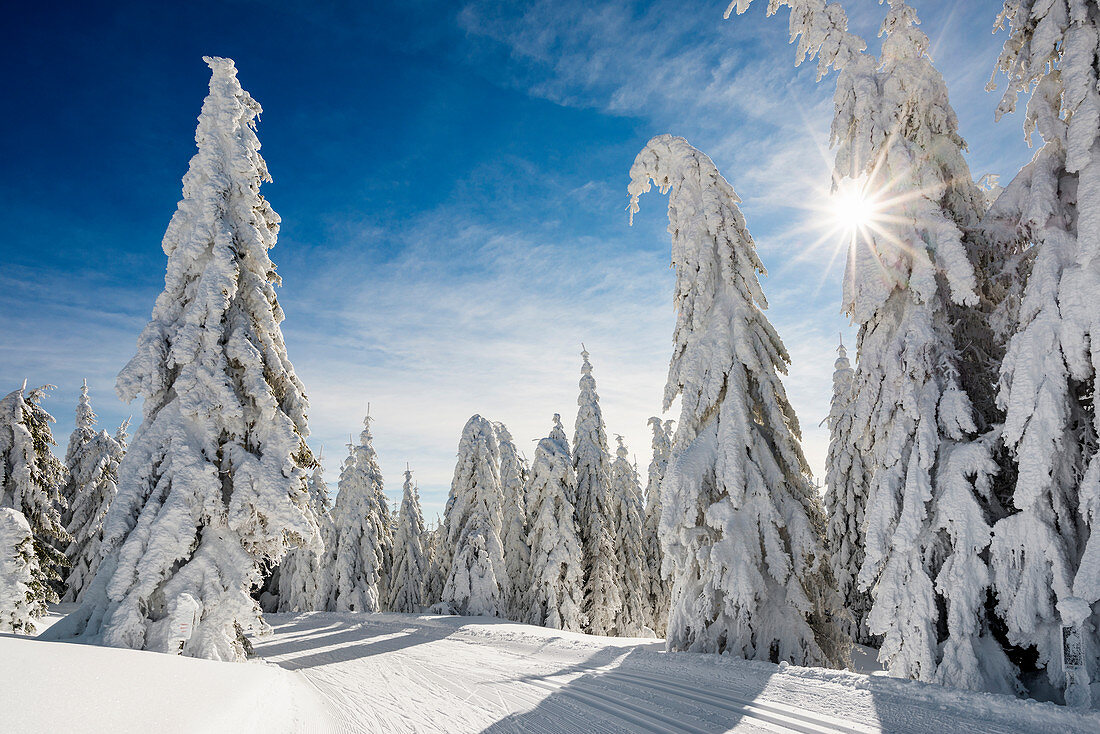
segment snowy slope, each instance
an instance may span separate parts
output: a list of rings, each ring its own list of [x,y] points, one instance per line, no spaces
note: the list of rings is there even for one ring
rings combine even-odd
[[[575,732],[579,733],[768,731],[1010,734],[1025,732],[1100,732],[1100,714],[1082,715],[1060,707],[873,676],[754,662],[687,653],[667,654],[653,641],[596,637],[476,617],[423,617],[393,614],[309,613],[268,615],[276,634],[256,644],[257,653],[268,662],[225,663],[0,635],[0,733],[81,732],[442,732]]]
[[[0,634],[0,731],[4,734],[57,734],[61,732],[169,734],[190,732],[217,733],[332,731],[336,730],[319,695],[300,677],[261,662],[224,663],[145,652],[39,640]]]
[[[1009,697],[950,690],[936,686],[843,672],[785,666],[689,653],[665,654],[654,641],[597,637],[474,617],[416,617],[409,615],[312,613],[268,616],[276,635],[256,645],[257,654],[303,676],[319,689],[349,732],[695,732],[752,731],[940,733],[1100,732],[1100,714],[1084,716],[1053,705],[1018,701]]]

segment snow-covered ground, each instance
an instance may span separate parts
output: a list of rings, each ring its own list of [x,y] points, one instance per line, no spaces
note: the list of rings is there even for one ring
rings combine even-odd
[[[574,634],[484,618],[314,613],[297,615],[268,615],[276,634],[256,646],[257,654],[307,678],[323,695],[348,732],[713,732],[736,731],[980,733],[1061,732],[1099,732],[1100,715],[1081,715],[1053,705],[1019,701],[1004,696],[968,693],[878,676],[756,663],[708,655],[663,653],[661,643]]]
[[[964,732],[968,733],[1100,732],[1100,714],[1084,715],[1055,706],[859,674],[773,665],[707,655],[664,653],[654,641],[594,637],[482,618],[312,613],[268,616],[276,633],[255,645],[260,660],[242,664],[212,662],[147,653],[0,636],[0,690],[3,696],[0,732],[290,732],[666,732]]]
[[[277,734],[305,731],[336,731],[324,699],[298,676],[261,661],[233,664],[166,655],[159,653],[41,641],[25,637],[0,634],[0,730],[3,734],[116,733],[155,734],[269,732]],[[61,617],[54,613],[39,626],[40,631]]]

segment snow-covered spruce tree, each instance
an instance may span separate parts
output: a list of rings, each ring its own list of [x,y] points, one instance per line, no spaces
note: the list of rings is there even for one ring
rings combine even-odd
[[[1072,627],[1085,636],[1088,673],[1095,689],[1100,678],[1100,458],[1095,400],[1099,358],[1095,344],[1100,334],[1100,316],[1095,305],[1100,297],[1100,103],[1097,52],[1100,35],[1100,8],[1082,0],[1006,1],[997,25],[1008,24],[1009,33],[995,73],[1004,73],[1009,83],[997,115],[1014,112],[1020,92],[1031,92],[1023,124],[1029,141],[1037,131],[1043,145],[998,198],[991,212],[1027,245],[1034,245],[1034,261],[1020,308],[1017,328],[1002,366],[999,400],[1006,413],[1003,439],[1019,464],[1011,501],[1018,512],[998,522],[994,528],[993,559],[999,610],[1014,644],[1035,648],[1051,683],[1060,688],[1067,684],[1060,653],[1061,625]],[[1067,701],[1085,703],[1088,680],[1067,691]]]
[[[425,582],[428,570],[428,561],[423,547],[424,525],[420,507],[418,489],[412,484],[412,471],[407,469],[394,544],[390,592],[388,607],[391,611],[403,613],[419,613],[423,607]]]
[[[324,479],[321,456],[317,455],[317,462],[308,484],[311,509],[320,527],[323,547],[310,546],[290,549],[279,567],[279,585],[278,612],[302,612],[322,609],[325,601],[324,577],[327,569],[325,565],[326,551],[333,540],[333,526],[328,486]]]
[[[761,309],[767,305],[756,274],[765,272],[737,205],[739,199],[709,158],[681,138],[664,135],[651,139],[631,167],[630,212],[638,211],[638,198],[651,188],[651,181],[670,194],[668,230],[672,237],[672,261],[677,273],[675,300],[678,314],[664,408],[681,396],[682,408],[674,439],[674,455],[662,484],[661,542],[673,582],[672,607],[667,633],[667,649],[735,654],[744,658],[841,667],[847,662],[849,642],[834,622],[840,606],[824,548],[824,514],[799,443],[799,426],[779,376],[786,372],[789,356]]]
[[[667,626],[671,591],[670,585],[662,570],[663,553],[660,546],[659,531],[661,512],[660,487],[671,457],[671,440],[673,433],[673,420],[663,421],[654,415],[648,422],[653,432],[651,461],[648,468],[648,475],[643,535],[644,553],[646,561],[645,579],[650,626],[659,637],[663,636]]]
[[[42,588],[31,528],[22,512],[9,507],[2,507],[0,511],[0,633],[34,634],[36,630],[35,620],[46,614],[46,593]]]
[[[358,445],[349,445],[349,455],[340,474],[338,489],[332,512],[334,542],[326,587],[328,594],[325,609],[331,611],[377,612],[382,610],[387,572],[386,559],[392,556],[393,543],[388,509],[383,492],[383,479],[373,447],[369,416],[366,416]]]
[[[643,542],[643,515],[644,509],[636,466],[628,459],[628,452],[621,435],[617,435],[616,457],[611,466],[611,504],[612,534],[615,551],[615,575],[621,586],[622,607],[615,624],[615,633],[621,636],[644,636],[647,630],[652,630],[648,613],[647,576],[648,569]]]
[[[87,587],[97,572],[101,558],[103,521],[116,494],[119,465],[125,453],[124,447],[106,431],[95,432],[96,417],[91,408],[86,381],[82,388],[76,411],[76,427],[71,435],[65,462],[68,477],[63,494],[68,504],[66,530],[72,538],[65,551],[69,566],[62,602],[81,602]]]
[[[613,634],[616,622],[622,610],[622,592],[620,580],[616,578],[612,507],[610,493],[610,460],[603,418],[588,352],[582,348],[582,373],[572,450],[573,467],[576,479],[576,510],[584,560],[584,611],[589,625],[587,631],[592,634],[603,635]]]
[[[114,435],[115,441],[125,450],[130,440],[130,436],[128,432],[131,421],[128,417],[122,424],[120,424]]]
[[[987,200],[974,184],[962,153],[964,148],[943,80],[927,56],[928,38],[915,28],[917,16],[903,1],[892,0],[882,29],[885,36],[881,61],[862,53],[865,43],[848,32],[842,7],[817,0],[791,0],[791,38],[799,37],[799,57],[819,55],[819,77],[830,65],[840,70],[832,132],[837,151],[835,176],[852,179],[879,209],[877,225],[854,234],[845,280],[844,309],[860,327],[852,412],[858,447],[870,475],[865,520],[866,556],[857,582],[875,598],[868,620],[869,632],[884,637],[879,657],[891,674],[975,689],[1013,691],[1015,670],[991,633],[989,552],[990,522],[999,515],[993,492],[995,431],[979,434],[983,426],[966,390],[970,375],[989,368],[988,355],[961,357],[957,344],[969,331],[958,318],[967,308],[987,308],[970,255],[981,243],[967,241],[968,228],[976,224]]]
[[[548,437],[540,440],[534,454],[527,490],[529,506],[530,585],[527,623],[579,632],[584,630],[587,624],[583,610],[583,558],[574,505],[576,486],[569,445],[559,414],[554,414],[554,428]]]
[[[1014,691],[1016,672],[991,633],[987,601],[992,578],[988,564],[990,521],[996,516],[989,487],[999,468],[993,459],[993,436],[978,437],[977,415],[959,373],[972,367],[959,356],[955,344],[958,307],[982,306],[963,228],[978,217],[983,199],[961,154],[964,148],[943,80],[927,56],[928,38],[916,28],[916,14],[903,2],[892,0],[885,20],[878,118],[866,123],[892,132],[877,148],[871,139],[863,144],[874,153],[869,189],[888,197],[886,233],[861,232],[846,277],[845,308],[860,326],[853,416],[871,472],[865,518],[865,559],[859,580],[862,589],[874,587],[874,604],[867,619],[870,633],[884,635],[879,657],[892,674],[980,690]]]
[[[441,602],[446,580],[447,570],[442,567],[445,559],[442,549],[443,543],[443,524],[438,518],[435,526],[425,532],[424,545],[427,563],[427,569],[423,602],[424,606],[430,607]]]
[[[267,631],[251,591],[260,581],[260,566],[278,563],[290,545],[317,543],[318,528],[309,508],[305,469],[315,462],[306,444],[308,401],[286,353],[280,325],[284,315],[274,292],[279,280],[267,251],[276,243],[279,219],[260,193],[260,185],[270,179],[253,126],[261,108],[240,86],[232,60],[204,57],[213,73],[196,132],[197,151],[183,180],[183,195],[162,244],[168,259],[165,286],[139,339],[137,353],[118,376],[116,389],[123,400],[143,397],[143,420],[119,468],[118,493],[103,524],[103,561],[79,609],[47,632],[51,639],[70,639],[221,660],[243,659],[250,647],[245,634]]]
[[[528,470],[525,459],[518,452],[509,431],[502,422],[495,425],[497,431],[500,459],[500,475],[504,499],[502,520],[503,524],[502,539],[506,569],[508,574],[508,584],[506,592],[506,610],[508,619],[523,621],[527,616],[526,605],[530,582],[529,575],[530,550],[527,544],[527,514],[525,492]]]
[[[857,436],[853,426],[852,401],[854,374],[842,341],[834,366],[832,403],[827,420],[830,436],[825,469],[826,492],[824,500],[827,518],[826,538],[834,578],[851,618],[841,620],[851,638],[859,644],[873,644],[867,628],[866,618],[871,608],[871,595],[858,587],[857,579],[864,560],[863,524],[867,497],[867,476],[861,454],[856,444]]]
[[[61,493],[65,507],[61,514],[62,523],[65,527],[69,526],[72,513],[72,499],[80,489],[80,485],[75,482],[73,468],[82,449],[95,438],[97,432],[95,428],[97,416],[92,409],[88,392],[87,383],[84,379],[75,413],[75,427],[70,436],[68,445],[64,459],[64,464],[67,471],[67,478],[61,489]]]
[[[451,487],[441,544],[442,567],[447,569],[446,583],[442,593],[442,601],[456,613],[469,615],[504,616],[508,575],[504,559],[501,535],[504,498],[499,474],[500,458],[495,429],[490,422],[478,415],[473,415],[464,427],[459,446],[458,459]]]
[[[65,508],[61,488],[65,480],[65,471],[61,462],[52,454],[51,447],[55,444],[49,424],[54,420],[39,404],[51,386],[40,387],[28,391],[25,386],[0,399],[0,508],[11,508],[23,514],[32,531],[34,556],[31,566],[36,604],[35,609],[43,612],[47,602],[57,602],[67,561],[58,546],[65,547],[71,538],[62,525],[61,514]]]

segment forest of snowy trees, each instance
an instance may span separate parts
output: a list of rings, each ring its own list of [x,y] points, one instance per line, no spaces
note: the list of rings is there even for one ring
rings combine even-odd
[[[842,6],[822,0],[769,0],[769,13],[786,5],[798,62],[816,60],[819,83],[835,72],[834,185],[860,191],[873,215],[851,234],[841,304],[859,335],[819,377],[832,387],[824,492],[814,483],[802,448],[799,421],[783,387],[791,356],[767,317],[760,259],[737,195],[710,158],[679,136],[657,135],[644,146],[629,171],[630,214],[654,185],[667,196],[676,321],[663,410],[678,402],[677,420],[651,417],[651,457],[644,477],[620,435],[610,445],[591,355],[580,342],[577,409],[571,441],[558,413],[527,459],[505,424],[474,414],[458,434],[456,465],[441,523],[426,526],[413,470],[406,465],[399,507],[388,505],[368,414],[344,461],[333,498],[309,439],[309,401],[283,344],[275,267],[269,257],[281,222],[259,190],[269,177],[255,129],[261,107],[241,86],[232,60],[206,57],[212,73],[180,202],[164,236],[165,286],[115,387],[121,399],[145,401],[137,430],[99,428],[86,383],[76,399],[76,425],[61,461],[42,400],[51,386],[19,388],[0,400],[0,631],[31,635],[51,602],[78,603],[45,637],[223,660],[244,660],[267,627],[264,611],[392,612],[485,615],[589,634],[664,638],[668,649],[835,668],[850,666],[852,645],[869,646],[890,676],[1088,706],[1100,699],[1100,428],[1094,405],[1100,355],[1100,43],[1100,7],[1089,0],[1007,0],[995,23],[1007,36],[990,85],[1003,84],[1002,114],[1025,102],[1024,126],[1035,156],[1006,186],[987,190],[970,173],[949,95],[913,8],[902,0],[884,6],[880,55],[850,31]],[[753,0],[733,0],[725,15],[747,11]]]

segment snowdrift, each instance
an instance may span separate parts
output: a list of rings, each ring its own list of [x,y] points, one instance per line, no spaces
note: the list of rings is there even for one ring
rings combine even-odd
[[[45,641],[0,634],[0,687],[5,702],[0,720],[0,731],[27,734],[67,732],[98,732],[156,734],[203,732],[319,732],[335,730],[322,702],[307,682],[287,671],[262,662],[222,663],[141,651]]]

